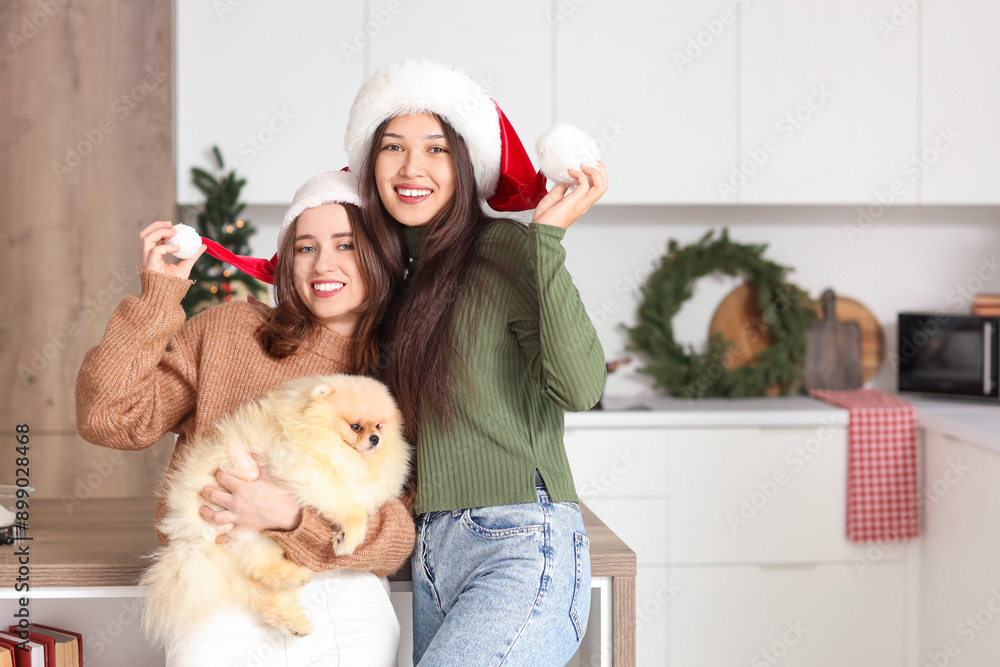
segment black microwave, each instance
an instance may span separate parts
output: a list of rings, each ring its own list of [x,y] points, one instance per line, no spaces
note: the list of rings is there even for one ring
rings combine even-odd
[[[965,315],[909,313],[899,313],[898,318],[898,391],[903,392],[914,392],[965,397],[1000,398],[998,387],[998,370],[1000,318]]]

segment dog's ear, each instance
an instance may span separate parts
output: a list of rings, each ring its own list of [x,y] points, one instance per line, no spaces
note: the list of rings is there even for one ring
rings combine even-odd
[[[253,481],[259,478],[260,474],[260,470],[257,464],[251,456],[249,452],[243,445],[231,439],[229,448],[230,458],[233,465],[232,474],[246,481]]]
[[[335,393],[335,387],[330,383],[325,383],[317,386],[313,389],[311,394],[313,398],[321,399],[326,397]]]

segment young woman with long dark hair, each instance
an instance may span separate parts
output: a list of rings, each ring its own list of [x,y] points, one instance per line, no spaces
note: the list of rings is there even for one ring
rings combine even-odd
[[[602,163],[569,171],[573,187],[562,182],[546,194],[544,178],[535,174],[511,126],[487,93],[465,74],[437,64],[409,61],[381,69],[363,86],[352,107],[346,138],[351,170],[358,174],[365,222],[393,282],[406,281],[385,321],[385,379],[398,401],[417,454],[416,481],[417,545],[413,556],[414,662],[422,667],[445,665],[563,665],[577,649],[587,624],[590,596],[589,548],[563,443],[563,413],[588,409],[598,401],[607,375],[602,347],[566,268],[561,240],[567,228],[607,191],[607,175]],[[484,200],[496,210],[534,210],[530,226],[484,213]]]

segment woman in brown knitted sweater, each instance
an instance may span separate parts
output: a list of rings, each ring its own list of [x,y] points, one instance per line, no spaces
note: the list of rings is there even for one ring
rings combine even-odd
[[[169,265],[163,255],[180,250],[168,241],[175,233],[169,222],[155,222],[140,234],[143,259],[140,296],[126,296],[112,315],[102,342],[86,354],[76,382],[77,430],[87,441],[117,449],[138,450],[154,444],[167,432],[177,433],[171,468],[192,439],[210,430],[220,417],[290,379],[314,374],[363,373],[374,369],[379,354],[373,331],[384,314],[391,289],[360,227],[360,212],[354,205],[331,202],[357,202],[354,178],[340,171],[315,177],[300,189],[284,221],[273,266],[276,308],[234,301],[213,307],[186,321],[181,301],[192,282],[187,275],[205,247],[193,258]],[[382,506],[370,521],[366,541],[350,556],[333,554],[330,524],[311,509],[288,505],[291,497],[268,479],[266,469],[254,487],[254,508],[239,508],[231,514],[241,527],[259,530],[281,545],[288,558],[319,573],[303,593],[302,602],[317,629],[304,639],[277,636],[244,613],[214,620],[197,636],[167,649],[168,665],[215,664],[223,657],[260,664],[315,664],[339,654],[341,665],[395,665],[399,626],[388,600],[387,575],[396,571],[410,554],[415,539],[410,500],[401,497]],[[225,491],[206,491],[207,500],[217,502]],[[356,600],[367,599],[375,606],[359,610]],[[233,507],[231,495],[220,505]],[[234,479],[219,479],[231,488]],[[272,484],[272,495],[261,492]]]

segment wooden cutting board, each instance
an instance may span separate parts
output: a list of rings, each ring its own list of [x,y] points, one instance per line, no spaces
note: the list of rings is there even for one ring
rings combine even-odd
[[[862,386],[861,335],[860,326],[855,322],[841,322],[837,320],[835,309],[836,296],[832,290],[826,289],[822,296],[824,318],[815,323],[806,330],[807,347],[804,365],[804,378],[803,387],[806,392],[815,389],[852,390]]]
[[[730,370],[750,363],[756,354],[765,349],[773,342],[757,304],[757,291],[755,286],[745,283],[729,293],[721,302],[712,318],[709,334],[721,333],[726,339],[736,342],[734,350],[724,361],[726,368]],[[867,382],[878,373],[885,356],[885,339],[883,330],[874,314],[859,302],[851,298],[837,295],[835,312],[837,320],[845,322],[856,321],[861,329],[861,357],[863,382]],[[817,306],[818,317],[823,318],[822,310]]]

